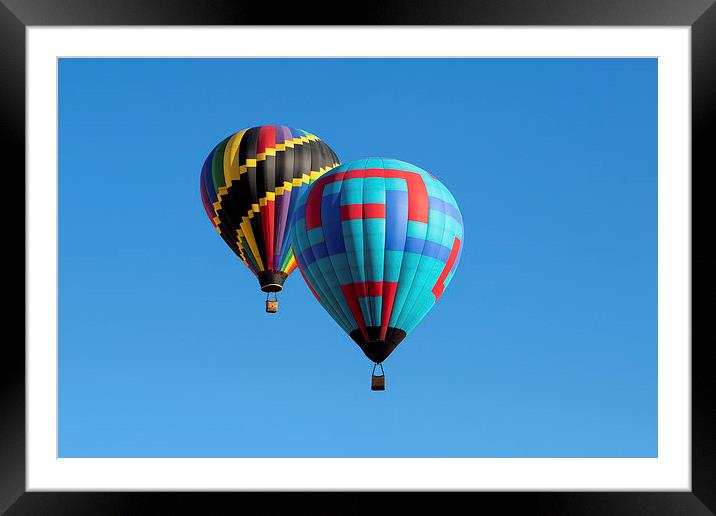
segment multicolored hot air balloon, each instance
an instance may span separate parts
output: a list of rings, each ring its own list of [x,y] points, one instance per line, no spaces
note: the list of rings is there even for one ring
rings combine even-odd
[[[304,131],[282,126],[260,126],[241,130],[219,143],[206,158],[201,173],[201,198],[206,212],[213,225],[226,243],[258,279],[261,289],[267,293],[267,311],[276,312],[277,300],[269,302],[268,293],[276,293],[282,290],[285,279],[297,267],[288,236],[288,226],[302,189],[339,163],[337,155],[316,136]]]
[[[463,220],[454,197],[437,178],[416,166],[394,159],[372,158],[346,163],[333,169],[312,184],[299,200],[292,225],[292,244],[302,274],[318,301],[361,348],[367,357],[382,369],[382,363],[428,312],[441,296],[455,273],[463,246]],[[373,390],[383,390],[383,376],[376,377],[374,365]]]

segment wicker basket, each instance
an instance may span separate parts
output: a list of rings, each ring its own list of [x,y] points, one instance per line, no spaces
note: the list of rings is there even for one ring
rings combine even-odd
[[[378,391],[386,390],[385,389],[385,377],[384,375],[378,376],[373,375],[371,381],[371,390]]]

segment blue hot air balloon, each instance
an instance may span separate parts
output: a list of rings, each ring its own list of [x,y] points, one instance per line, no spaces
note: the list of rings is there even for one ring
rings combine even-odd
[[[435,176],[413,165],[395,159],[371,158],[346,163],[333,169],[312,183],[298,202],[292,224],[292,245],[300,271],[318,301],[382,371],[382,363],[423,318],[442,295],[455,273],[463,246],[463,220],[455,198]],[[373,389],[382,390],[384,383],[383,375],[376,377],[374,365]]]

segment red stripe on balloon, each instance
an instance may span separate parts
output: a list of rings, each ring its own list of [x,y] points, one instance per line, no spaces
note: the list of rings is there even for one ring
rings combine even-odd
[[[358,301],[358,296],[353,284],[340,285],[344,296],[356,322],[366,342],[369,338],[362,313],[360,305]]]
[[[276,126],[260,126],[259,133],[257,143],[257,155],[265,152],[266,148],[274,148],[276,145]]]
[[[440,275],[432,289],[432,291],[437,301],[441,296],[445,287],[444,283],[456,260],[461,243],[461,241],[455,236],[453,243],[448,259]]]
[[[372,218],[386,218],[386,204],[367,203],[365,204],[356,204],[342,205],[340,208],[340,216],[341,220],[365,219]]]
[[[260,206],[260,214],[265,245],[266,257],[267,261],[266,270],[274,270],[274,211],[274,201],[267,200],[265,206]]]
[[[388,325],[392,311],[398,285],[398,282],[384,282],[383,285],[382,299],[381,320],[380,339],[385,341]]]
[[[429,210],[427,190],[422,178],[418,173],[392,169],[363,169],[335,173],[323,176],[314,183],[309,194],[306,207],[306,231],[321,226],[321,202],[325,186],[333,182],[363,177],[401,178],[406,180],[408,192],[408,220],[427,223]]]
[[[353,283],[341,285],[344,295],[353,314],[365,338],[368,339],[365,329],[365,325],[361,309],[358,298],[365,297],[382,297],[381,319],[380,330],[380,340],[386,339],[387,330],[398,286],[398,282],[356,282]]]
[[[352,287],[356,293],[357,297],[377,297],[382,296],[383,290],[383,282],[357,282],[346,285]]]

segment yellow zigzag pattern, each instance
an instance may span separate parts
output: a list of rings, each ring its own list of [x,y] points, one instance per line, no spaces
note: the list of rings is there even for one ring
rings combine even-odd
[[[260,256],[253,232],[249,221],[253,218],[255,213],[259,213],[261,206],[265,206],[268,200],[274,201],[276,196],[283,195],[286,191],[290,191],[294,186],[298,187],[304,184],[308,184],[321,176],[339,164],[335,162],[332,166],[319,168],[319,171],[312,171],[308,174],[303,174],[301,178],[294,178],[292,182],[284,182],[283,187],[277,187],[275,192],[266,192],[266,196],[260,199],[258,204],[252,204],[252,208],[248,210],[247,215],[242,217],[242,221],[239,230],[237,230],[238,244],[241,248],[240,238],[243,236],[248,242],[254,258],[261,268],[260,270],[264,270],[264,266]]]
[[[321,141],[317,136],[311,134],[288,140],[271,148],[266,148],[264,153],[258,153],[255,159],[247,159],[245,164],[238,165],[239,146],[246,130],[242,130],[231,137],[224,150],[224,169],[225,185],[217,190],[217,201],[213,205],[215,215],[214,220],[216,230],[220,233],[218,212],[222,207],[222,201],[233,181],[240,180],[242,174],[246,173],[249,168],[256,168],[258,162],[265,161],[267,156],[275,156],[277,152],[313,141]],[[276,188],[275,192],[266,192],[266,196],[259,199],[259,204],[252,204],[246,215],[242,217],[242,221],[236,235],[235,241],[240,253],[240,258],[245,265],[249,266],[241,240],[242,236],[246,240],[259,271],[265,270],[249,220],[270,200],[274,201],[276,196],[283,195],[286,191],[290,191],[294,186],[298,187],[304,184],[308,184],[340,164],[335,163],[328,167],[323,167],[316,171],[311,171],[300,178],[294,178],[291,182],[285,181],[283,185]],[[295,261],[295,257],[292,256],[287,268],[288,271]]]
[[[274,155],[277,149],[283,150],[287,147],[292,147],[296,144],[300,144],[319,139],[311,134],[312,138],[307,137],[295,138],[291,141],[268,149],[263,153],[258,154],[256,159],[247,159],[245,164],[238,165],[239,148],[242,138],[248,129],[244,129],[231,137],[224,150],[223,158],[224,162],[223,166],[225,182],[225,186],[218,189],[217,194],[218,199],[214,206],[214,210],[216,215],[214,219],[218,225],[218,212],[222,207],[222,197],[227,194],[228,186],[231,186],[233,179],[237,179],[251,167],[256,167],[257,162],[265,160],[267,155]],[[261,270],[263,270],[263,264],[260,258],[254,235],[249,225],[248,232],[245,228],[237,230],[237,237],[234,241],[239,249],[239,255],[245,265],[249,265],[245,255],[243,247],[240,240],[241,236],[247,235],[247,241]]]

